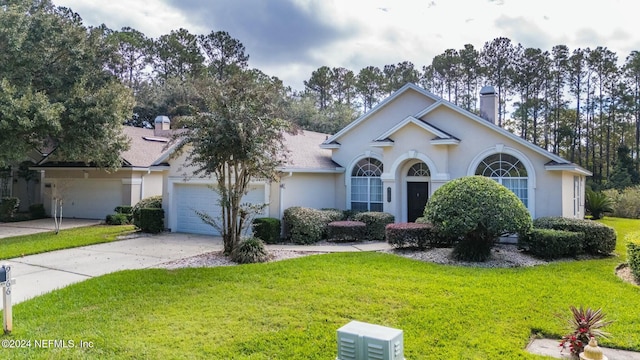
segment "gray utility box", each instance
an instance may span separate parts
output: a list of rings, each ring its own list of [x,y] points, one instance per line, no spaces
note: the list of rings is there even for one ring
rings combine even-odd
[[[404,360],[403,334],[402,330],[356,321],[352,321],[337,330],[337,335],[338,355],[336,360]]]

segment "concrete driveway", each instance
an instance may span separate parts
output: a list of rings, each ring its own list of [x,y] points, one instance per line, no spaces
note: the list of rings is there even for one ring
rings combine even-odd
[[[68,285],[94,277],[126,269],[140,269],[152,267],[159,264],[222,249],[222,241],[219,237],[169,233],[153,236],[145,236],[106,243],[56,251],[6,260],[0,260],[0,264],[10,265],[12,270],[12,276],[17,282],[12,288],[12,302],[17,303]]]
[[[54,218],[44,218],[46,219],[30,220],[28,221],[0,223],[0,238],[3,238],[15,236],[32,234],[51,231],[55,230]],[[96,225],[102,222],[100,220],[74,219],[67,219],[63,218],[60,229],[66,229],[78,227]]]

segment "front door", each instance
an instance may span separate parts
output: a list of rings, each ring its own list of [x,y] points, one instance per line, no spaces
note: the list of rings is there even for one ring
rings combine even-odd
[[[414,222],[418,217],[422,217],[424,212],[425,207],[428,199],[428,182],[407,182],[407,199],[408,213],[407,211],[408,218],[408,222]]]

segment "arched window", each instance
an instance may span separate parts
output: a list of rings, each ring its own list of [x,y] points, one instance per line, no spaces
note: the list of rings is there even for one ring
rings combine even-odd
[[[512,191],[521,199],[525,206],[528,206],[528,174],[522,162],[515,157],[511,155],[503,153],[497,153],[487,157],[481,162],[476,170],[475,174],[492,178]]]
[[[422,176],[426,177],[430,176],[430,171],[428,167],[425,163],[421,162],[414,164],[409,170],[408,169],[407,176]]]
[[[366,158],[359,161],[353,168],[351,176],[351,209],[362,211],[383,211],[383,190],[382,181],[380,177],[383,171],[383,165],[379,160],[372,158]]]

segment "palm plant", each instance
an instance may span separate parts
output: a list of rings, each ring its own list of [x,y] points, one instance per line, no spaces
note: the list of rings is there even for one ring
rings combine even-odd
[[[587,190],[585,199],[586,201],[586,210],[591,214],[593,219],[596,220],[601,219],[605,213],[609,212],[613,212],[614,201],[603,192],[596,192],[591,190]]]
[[[605,315],[601,309],[594,310],[588,307],[587,308],[571,306],[571,316],[565,319],[568,328],[571,332],[561,338],[560,345],[563,351],[568,346],[572,355],[577,357],[582,351],[591,338],[596,338],[601,337],[606,338],[608,334],[600,329],[612,323],[612,321],[605,320]]]

